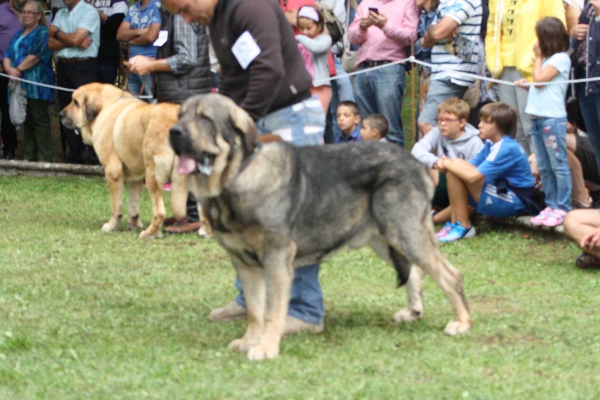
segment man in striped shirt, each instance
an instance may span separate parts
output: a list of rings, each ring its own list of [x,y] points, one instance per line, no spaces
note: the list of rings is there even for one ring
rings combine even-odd
[[[482,0],[441,0],[434,23],[420,40],[420,46],[432,49],[431,63],[433,64],[430,85],[424,106],[418,120],[419,129],[422,134],[427,134],[436,123],[438,105],[445,100],[452,97],[462,98],[468,87],[475,82],[474,78],[459,74],[461,72],[476,74],[480,72],[483,59],[483,47],[480,37],[482,21]]]

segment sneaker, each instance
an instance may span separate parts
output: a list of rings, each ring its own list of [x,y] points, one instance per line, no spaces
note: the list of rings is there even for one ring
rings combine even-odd
[[[576,262],[576,266],[581,269],[587,270],[588,269],[600,269],[600,259],[597,258],[587,253],[583,253],[577,258]]]
[[[537,216],[531,218],[529,222],[533,225],[538,226],[544,225],[544,223],[548,217],[553,211],[553,209],[549,207],[546,207],[545,209],[540,212]]]
[[[180,234],[192,232],[196,232],[201,226],[201,221],[191,221],[187,218],[183,218],[182,220],[176,222],[169,226],[166,226],[164,230],[170,234]]]
[[[450,222],[446,222],[444,225],[444,227],[435,234],[436,238],[439,239],[447,235],[450,231],[454,225]]]
[[[163,186],[163,190],[169,192],[170,192],[172,188],[172,184],[173,183],[169,182],[167,183]]]
[[[305,332],[309,333],[318,334],[324,332],[324,324],[314,324],[306,322],[291,316],[287,314],[285,322],[285,329],[283,335],[285,336],[292,335]]]
[[[213,322],[228,322],[247,318],[247,314],[246,309],[233,300],[232,302],[223,307],[212,310],[209,315],[209,320]]]
[[[470,228],[465,228],[458,220],[446,235],[438,239],[441,242],[451,242],[462,239],[473,238],[476,233],[474,226],[468,227]]]
[[[562,224],[567,213],[567,212],[563,210],[556,209],[552,211],[552,212],[542,223],[544,226],[549,227],[556,227]]]

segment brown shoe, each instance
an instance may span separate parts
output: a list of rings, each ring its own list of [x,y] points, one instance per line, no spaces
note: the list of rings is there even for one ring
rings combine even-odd
[[[247,314],[246,309],[237,303],[234,301],[223,307],[212,310],[209,315],[209,320],[213,322],[228,322],[247,318]]]
[[[168,227],[166,226],[170,226],[176,223],[177,221],[178,220],[174,217],[169,217],[163,221],[163,226]]]
[[[201,225],[201,221],[193,222],[190,221],[186,218],[182,219],[169,226],[165,227],[165,232],[172,234],[180,234],[192,232],[197,232]]]
[[[324,332],[324,324],[312,324],[301,320],[291,316],[287,314],[285,324],[284,336],[292,335],[305,332],[307,333],[318,334]]]
[[[576,266],[581,269],[587,270],[588,269],[600,269],[600,259],[597,258],[587,253],[583,253],[577,258],[576,262]]]

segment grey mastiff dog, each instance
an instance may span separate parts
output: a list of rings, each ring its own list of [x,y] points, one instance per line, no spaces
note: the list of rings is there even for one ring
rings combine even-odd
[[[378,142],[307,147],[297,147],[281,142],[260,145],[254,121],[231,100],[217,93],[193,97],[181,106],[179,122],[170,130],[170,142],[179,159],[178,172],[187,176],[190,189],[201,203],[212,226],[215,239],[227,250],[242,283],[247,304],[248,326],[243,338],[232,341],[228,347],[247,353],[249,360],[277,357],[284,329],[294,268],[320,262],[345,246],[357,249],[368,244],[397,271],[399,285],[407,284],[409,308],[396,313],[395,320],[400,321],[419,319],[422,313],[422,269],[433,277],[445,292],[453,306],[455,319],[446,325],[445,334],[452,335],[467,332],[471,326],[471,318],[464,292],[462,275],[441,255],[429,211],[434,187],[424,167],[398,146]]]

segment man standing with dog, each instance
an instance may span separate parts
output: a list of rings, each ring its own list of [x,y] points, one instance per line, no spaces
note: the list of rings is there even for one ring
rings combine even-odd
[[[252,117],[260,133],[272,133],[280,136],[284,140],[300,146],[322,144],[326,116],[317,98],[311,98],[310,92],[311,78],[305,68],[292,31],[281,8],[274,2],[266,0],[164,0],[162,5],[175,14],[180,14],[186,22],[197,22],[210,28],[212,44],[221,66],[220,93],[231,98]],[[292,289],[285,333],[311,332],[316,333],[322,332],[324,310],[322,292],[318,280],[319,264],[296,268]],[[246,317],[245,302],[242,290],[234,302],[211,312],[210,319],[216,322],[225,322]],[[241,289],[238,279],[237,286]]]
[[[205,27],[199,25],[195,23],[186,24],[180,15],[174,15],[163,8],[160,12],[161,20],[161,32],[166,32],[167,38],[164,43],[160,40],[156,42],[157,48],[156,59],[141,55],[136,55],[129,60],[129,67],[132,72],[144,77],[153,72],[155,87],[155,98],[160,103],[165,102],[181,104],[191,96],[211,92],[211,79],[208,38]],[[174,217],[165,221],[165,232],[177,234],[197,231],[201,226],[199,211],[196,200],[190,193],[187,200],[187,214],[184,219],[177,221]]]

